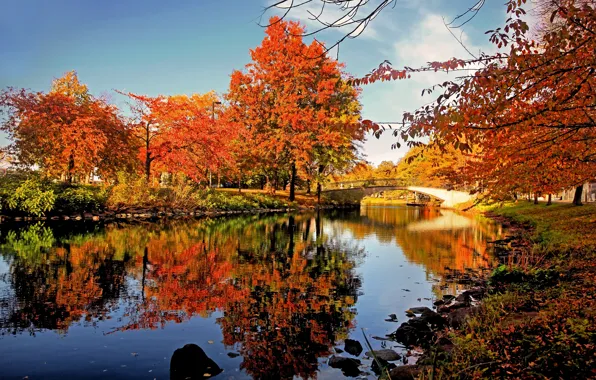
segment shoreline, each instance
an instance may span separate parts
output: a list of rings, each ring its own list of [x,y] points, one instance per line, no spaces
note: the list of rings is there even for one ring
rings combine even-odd
[[[417,340],[409,342],[424,347],[424,352],[414,364],[394,368],[390,373],[392,380],[424,376],[448,378],[564,378],[590,378],[596,374],[596,271],[595,258],[596,230],[590,227],[596,212],[596,205],[586,205],[582,207],[533,205],[520,203],[498,208],[488,208],[475,211],[497,222],[507,229],[505,236],[490,243],[498,264],[489,275],[481,275],[478,282],[485,284],[463,292],[454,298],[448,296],[448,304],[436,305],[437,312],[427,311],[405,323],[392,335],[402,341],[413,335]],[[587,224],[578,229],[577,220]]]
[[[56,215],[36,217],[28,216],[14,216],[0,215],[0,224],[7,224],[27,222],[50,221],[103,221],[124,220],[137,221],[142,220],[147,221],[168,219],[169,218],[191,218],[214,217],[238,215],[252,215],[274,213],[286,213],[325,210],[332,210],[357,209],[361,205],[355,205],[347,204],[345,205],[330,205],[304,206],[281,208],[259,208],[240,210],[228,210],[216,209],[207,211],[201,210],[190,211],[184,210],[168,210],[142,209],[144,208],[125,210],[108,210],[104,212],[96,213],[87,213],[64,215]]]

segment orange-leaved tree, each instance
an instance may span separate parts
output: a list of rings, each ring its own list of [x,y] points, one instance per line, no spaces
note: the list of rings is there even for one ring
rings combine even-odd
[[[0,93],[0,105],[6,113],[6,117],[1,127],[9,136],[13,143],[11,147],[22,164],[29,166],[37,165],[47,176],[64,179],[70,183],[74,180],[85,181],[96,172],[106,179],[113,178],[115,172],[130,165],[130,132],[117,113],[117,109],[105,100],[93,97],[88,91],[87,86],[79,82],[75,71],[65,73],[65,76],[54,81],[50,92],[33,92],[23,89],[8,88]]]
[[[215,115],[215,105],[220,103],[214,91],[206,94],[163,96],[152,97],[130,93],[125,94],[133,100],[130,106],[132,115],[130,122],[131,128],[140,145],[139,156],[143,162],[145,175],[148,181],[154,171],[174,173],[182,173],[197,181],[204,179],[208,170],[217,170],[224,164],[228,154],[227,145],[234,131],[225,129],[225,125]]]
[[[254,157],[258,159],[257,163],[265,172],[268,168],[289,170],[290,176],[290,200],[294,200],[295,188],[298,170],[309,173],[307,167],[317,160],[331,161],[320,154],[324,147],[337,147],[353,152],[352,139],[363,139],[361,131],[351,126],[359,119],[358,92],[348,84],[341,65],[324,54],[324,47],[316,41],[307,46],[302,39],[303,28],[298,22],[287,22],[273,17],[261,45],[251,51],[252,62],[246,66],[245,72],[236,71],[232,74],[229,92],[226,97],[229,102],[231,120],[235,121],[238,127],[245,130]]]
[[[396,70],[386,63],[356,83],[370,83],[380,80],[403,79],[422,71],[462,71],[467,74],[439,85],[443,92],[433,103],[403,116],[404,125],[392,132],[403,140],[430,135],[468,152],[474,144],[481,149],[474,155],[474,164],[468,168],[468,179],[491,193],[500,194],[521,188],[548,192],[579,185],[574,203],[580,203],[581,183],[596,178],[596,99],[594,92],[596,85],[596,5],[594,1],[563,0],[551,3],[550,22],[555,25],[543,29],[537,40],[524,19],[526,13],[523,7],[527,0],[509,0],[506,4],[509,17],[504,27],[489,31],[490,39],[500,51],[492,55],[484,54],[466,60],[454,58],[444,62],[431,62],[426,67]]]

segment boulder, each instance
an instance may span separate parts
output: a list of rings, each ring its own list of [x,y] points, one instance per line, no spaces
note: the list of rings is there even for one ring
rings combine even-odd
[[[430,308],[426,307],[414,307],[409,309],[405,312],[408,312],[416,314],[421,314],[425,312],[426,311],[432,311]]]
[[[404,365],[402,366],[398,366],[390,370],[390,378],[393,380],[410,380],[418,378],[422,370],[419,366],[415,365]]]
[[[378,376],[381,376],[384,371],[385,373],[385,370],[390,370],[396,367],[397,367],[396,364],[388,362],[388,361],[378,358],[376,359],[378,360],[373,360],[373,362],[371,366],[372,371]]]
[[[345,342],[344,350],[350,354],[354,356],[358,356],[362,353],[363,349],[363,348],[360,342],[355,340],[350,339],[346,339]]]
[[[409,323],[411,321],[403,323],[392,335],[391,333],[392,338],[398,342],[410,347],[417,345],[428,345],[428,344],[432,338],[433,334],[427,324],[422,324],[418,323],[410,325]]]
[[[381,359],[385,361],[395,361],[401,359],[401,356],[395,351],[391,349],[383,349],[379,350],[375,350],[366,352],[365,355],[366,357]],[[374,352],[374,357],[373,355]]]
[[[351,358],[346,358],[338,356],[333,356],[328,360],[328,365],[333,368],[341,369],[342,373],[346,376],[351,377],[355,377],[361,374],[359,367],[361,363],[360,360]]]
[[[466,308],[461,308],[450,311],[447,317],[447,322],[450,327],[457,329],[461,327],[465,322],[466,318],[473,313],[475,308],[471,307],[464,307]]]
[[[171,358],[170,367],[170,379],[174,380],[191,379],[206,379],[217,375],[223,371],[213,360],[209,358],[201,348],[195,344],[188,344],[183,347],[176,350]]]

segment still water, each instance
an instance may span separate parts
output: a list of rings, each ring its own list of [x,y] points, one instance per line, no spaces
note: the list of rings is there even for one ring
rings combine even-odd
[[[222,371],[216,379],[344,378],[341,371],[326,364],[329,357],[344,349],[344,339],[359,340],[366,351],[364,332],[374,348],[394,348],[394,343],[372,339],[393,332],[400,324],[384,320],[394,312],[403,323],[405,310],[414,306],[431,306],[436,297],[457,291],[456,285],[443,283],[446,267],[454,269],[478,268],[488,265],[492,260],[486,251],[486,242],[501,233],[495,224],[446,211],[399,207],[371,207],[353,211],[309,213],[290,215],[255,215],[229,218],[116,225],[86,224],[38,224],[0,229],[0,378],[59,379],[117,378],[168,379],[173,352],[187,344],[197,344]],[[362,353],[358,359],[369,364]],[[338,355],[352,357],[346,351]]]

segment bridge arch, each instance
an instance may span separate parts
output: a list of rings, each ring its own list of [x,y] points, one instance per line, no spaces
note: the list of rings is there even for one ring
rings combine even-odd
[[[359,202],[366,196],[385,191],[396,190],[406,190],[427,195],[442,201],[441,206],[451,208],[460,203],[464,203],[469,201],[474,197],[467,192],[447,189],[415,186],[409,186],[401,181],[388,179],[381,179],[379,180],[369,180],[359,181],[339,182],[326,187],[323,191],[329,198],[340,198],[343,200],[358,201]]]

